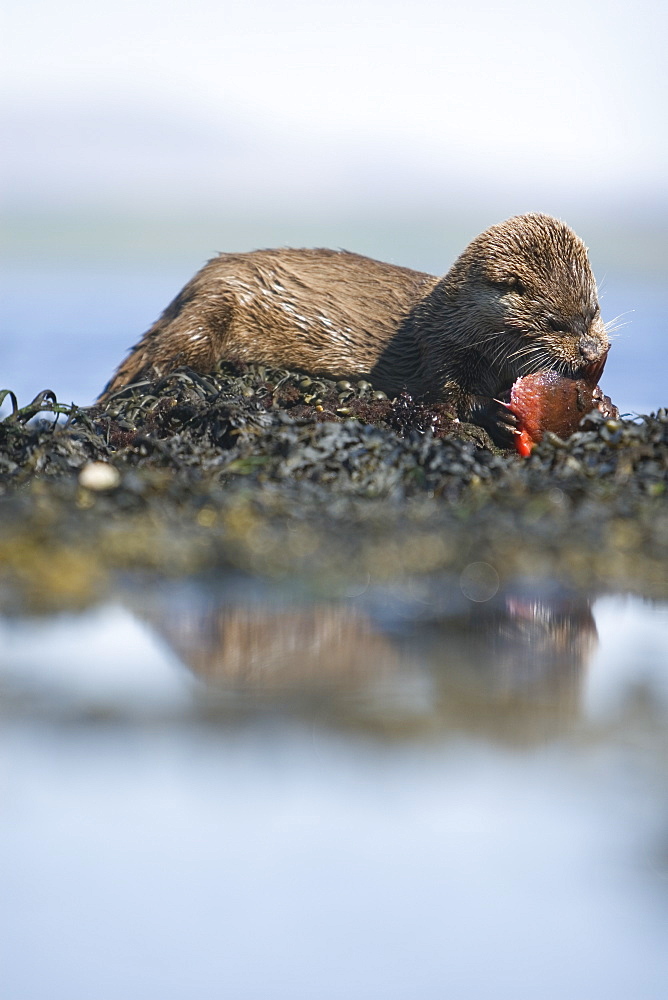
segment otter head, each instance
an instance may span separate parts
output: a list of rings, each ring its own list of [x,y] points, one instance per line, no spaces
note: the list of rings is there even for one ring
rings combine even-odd
[[[454,304],[472,335],[471,326],[475,325],[475,345],[502,381],[509,384],[521,375],[549,370],[576,377],[600,375],[609,347],[609,341],[600,314],[596,285],[588,260],[586,247],[573,231],[559,220],[540,214],[527,214],[510,219],[485,231],[468,246],[447,277],[454,276],[455,282],[447,281],[455,300]]]

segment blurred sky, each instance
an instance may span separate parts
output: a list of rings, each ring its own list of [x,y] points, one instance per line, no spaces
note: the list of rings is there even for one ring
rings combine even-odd
[[[187,0],[118,0],[107,7],[84,0],[11,0],[5,14],[5,47],[0,71],[6,154],[4,189],[14,209],[95,206],[130,208],[216,206],[221,211],[315,205],[335,210],[349,204],[457,207],[462,199],[495,204],[520,191],[530,206],[572,201],[665,206],[668,168],[666,58],[668,6],[660,0],[562,0],[558,5],[519,0],[504,3],[409,0]]]

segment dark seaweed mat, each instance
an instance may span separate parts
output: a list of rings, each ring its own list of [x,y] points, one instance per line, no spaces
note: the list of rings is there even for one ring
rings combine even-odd
[[[322,483],[347,493],[382,496],[425,488],[432,490],[460,489],[471,469],[484,478],[499,460],[491,452],[483,453],[477,445],[490,441],[480,428],[455,423],[442,406],[428,407],[404,395],[392,403],[366,385],[338,392],[333,382],[313,380],[293,373],[251,368],[240,374],[220,370],[205,378],[185,369],[154,383],[143,383],[115,395],[104,407],[79,408],[59,405],[52,392],[44,392],[21,411],[13,398],[14,412],[0,424],[0,484],[23,483],[35,476],[52,477],[74,471],[90,460],[112,461],[137,468],[168,467],[183,477],[254,475],[258,480],[296,478]],[[65,418],[64,423],[47,423],[33,418],[46,412]]]
[[[104,407],[63,406],[47,391],[22,410],[11,395],[12,411],[0,424],[0,580],[5,579],[4,603],[18,590],[29,605],[85,602],[106,586],[109,570],[130,568],[182,574],[216,566],[278,576],[305,574],[326,589],[352,577],[385,578],[408,573],[459,572],[472,559],[491,561],[501,577],[551,575],[590,589],[628,589],[668,597],[668,417],[665,411],[636,421],[607,421],[593,415],[567,443],[548,435],[527,461],[495,450],[480,428],[454,422],[444,406],[428,406],[404,396],[390,402],[365,382],[349,385],[258,367],[236,371],[223,367],[205,378],[185,369],[155,382],[145,382],[116,394]],[[90,460],[112,463],[122,475],[118,488],[97,492],[81,487],[77,474]]]

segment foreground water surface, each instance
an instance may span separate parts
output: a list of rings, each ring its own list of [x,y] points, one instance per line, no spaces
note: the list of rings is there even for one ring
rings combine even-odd
[[[10,998],[229,997],[258,998],[425,997],[663,998],[668,987],[668,757],[668,606],[619,596],[590,598],[531,581],[497,592],[481,573],[456,581],[407,581],[403,586],[358,588],[335,602],[240,578],[124,589],[114,601],[75,616],[0,619],[0,664],[3,692],[3,939],[5,988]]]

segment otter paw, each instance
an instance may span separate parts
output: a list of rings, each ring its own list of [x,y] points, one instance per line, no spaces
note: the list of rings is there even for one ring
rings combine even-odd
[[[506,399],[497,399],[486,397],[477,397],[472,406],[468,419],[484,428],[498,447],[510,449],[515,447],[515,439],[520,432],[516,415],[512,412]],[[509,393],[505,395],[509,398]]]

